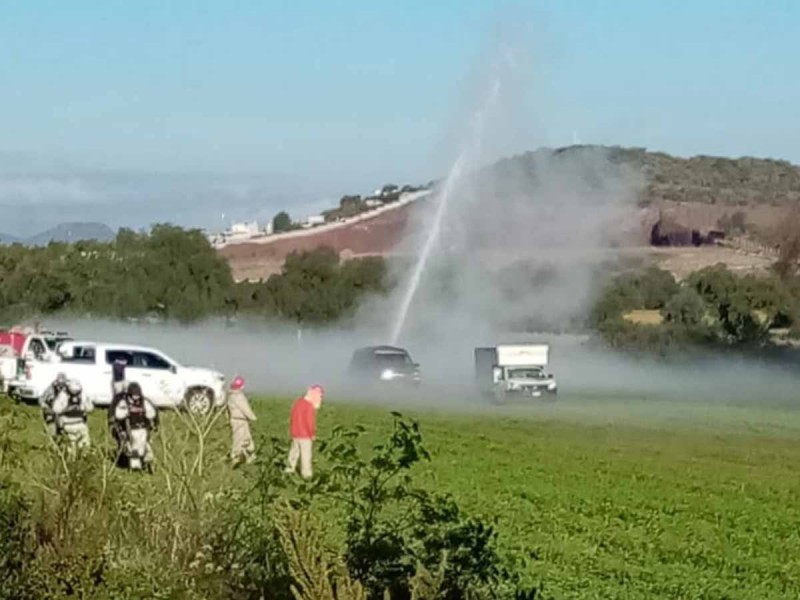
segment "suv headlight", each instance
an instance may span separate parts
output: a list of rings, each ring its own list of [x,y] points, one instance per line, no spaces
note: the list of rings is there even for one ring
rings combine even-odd
[[[547,389],[551,391],[556,389],[556,382],[552,381],[547,385]]]
[[[391,369],[385,369],[381,372],[380,376],[380,380],[390,380],[394,378],[394,371]]]

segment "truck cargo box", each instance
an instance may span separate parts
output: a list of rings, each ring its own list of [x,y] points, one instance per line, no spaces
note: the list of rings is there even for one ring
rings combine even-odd
[[[547,366],[549,359],[549,344],[509,344],[507,345],[500,345],[496,347],[497,357],[497,365],[506,367],[515,366]]]
[[[484,347],[480,348],[475,348],[475,374],[477,383],[480,389],[487,391],[492,389],[494,383],[493,378],[493,370],[497,363],[497,355],[496,348],[492,347]]]

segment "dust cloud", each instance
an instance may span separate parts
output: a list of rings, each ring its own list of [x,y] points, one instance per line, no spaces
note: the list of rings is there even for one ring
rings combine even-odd
[[[797,408],[797,365],[780,366],[743,359],[724,359],[706,355],[687,356],[678,364],[647,358],[633,358],[596,347],[588,336],[569,334],[498,333],[490,341],[515,342],[546,342],[551,344],[551,369],[559,379],[559,401],[549,405],[524,400],[497,407],[477,393],[474,383],[473,347],[490,339],[479,330],[465,338],[411,340],[404,345],[422,366],[423,384],[419,389],[355,386],[346,375],[352,351],[360,346],[382,342],[379,330],[360,327],[301,330],[254,321],[225,322],[220,320],[191,325],[140,323],[64,318],[49,320],[45,325],[70,332],[76,339],[132,344],[157,348],[182,365],[214,368],[224,373],[229,381],[237,374],[244,375],[250,392],[257,395],[298,396],[311,382],[325,385],[329,400],[366,403],[396,410],[421,409],[463,413],[483,413],[606,421],[629,420],[636,417],[646,420],[716,418],[717,408],[778,409]],[[752,410],[743,419],[752,419]]]

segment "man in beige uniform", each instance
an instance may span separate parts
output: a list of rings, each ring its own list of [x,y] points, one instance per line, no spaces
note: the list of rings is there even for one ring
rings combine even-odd
[[[231,390],[227,402],[232,432],[232,443],[231,458],[236,465],[244,461],[251,462],[255,457],[255,448],[248,423],[257,419],[251,408],[248,400],[243,391],[245,383],[243,377],[237,376],[231,384]]]

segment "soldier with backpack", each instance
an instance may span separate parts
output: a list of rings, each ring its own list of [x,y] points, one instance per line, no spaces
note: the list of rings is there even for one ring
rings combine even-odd
[[[56,416],[53,410],[53,405],[56,398],[59,394],[67,391],[67,377],[62,371],[44,392],[39,399],[39,403],[47,432],[51,438],[55,438],[58,434],[58,430],[56,422]]]
[[[135,470],[146,469],[152,471],[153,454],[150,442],[150,433],[157,429],[159,420],[157,410],[153,404],[143,396],[141,388],[138,383],[132,382],[128,387],[126,394],[120,399],[115,408],[115,417],[120,434],[120,454],[127,459],[128,468]]]
[[[66,436],[70,443],[72,448],[84,448],[90,446],[90,438],[88,426],[88,414],[93,408],[92,403],[84,396],[81,384],[75,380],[68,380],[65,388],[58,393],[53,402],[53,412],[55,416],[57,431]]]

